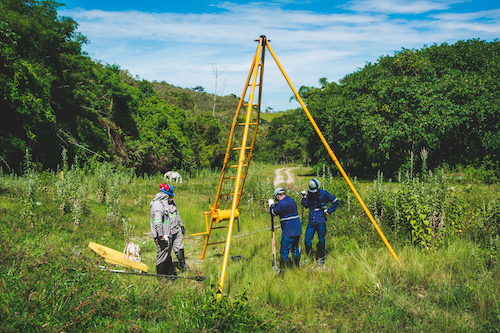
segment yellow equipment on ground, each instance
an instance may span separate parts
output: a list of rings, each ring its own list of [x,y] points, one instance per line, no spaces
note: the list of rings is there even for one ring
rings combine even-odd
[[[118,265],[136,270],[143,272],[148,272],[148,266],[142,263],[138,263],[125,258],[123,253],[102,245],[90,241],[88,247],[90,248],[105,259],[105,261],[111,264]]]
[[[323,135],[281,65],[269,44],[269,40],[265,36],[261,36],[255,41],[259,42],[247,80],[233,122],[218,188],[214,204],[209,206],[209,211],[205,212],[206,232],[192,234],[192,236],[206,235],[203,251],[200,259],[204,259],[208,244],[226,243],[225,247],[218,292],[218,299],[222,294],[230,249],[231,239],[234,221],[239,215],[238,207],[251,158],[259,124],[265,52],[266,47],[272,56],[318,135],[326,148],[329,154],[382,239],[396,261],[400,262],[398,258],[377,224],[325,139]],[[220,228],[228,228],[226,242],[209,243],[211,230]],[[219,207],[221,203],[221,198],[231,198],[231,208],[222,210]],[[227,165],[234,153],[238,154],[238,164]],[[219,223],[224,221],[228,222],[228,225],[214,227],[213,223]],[[250,86],[250,90],[246,105],[244,101],[247,95],[247,91]],[[223,193],[223,189],[230,189],[231,192]],[[246,112],[241,112],[242,106],[246,107]],[[257,89],[257,98],[254,97]],[[229,181],[233,183],[226,185]]]

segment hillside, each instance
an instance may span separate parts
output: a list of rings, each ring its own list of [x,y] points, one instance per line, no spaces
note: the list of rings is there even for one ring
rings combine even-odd
[[[138,174],[164,172],[170,169],[181,169],[189,173],[199,168],[220,168],[225,152],[229,130],[239,99],[236,95],[217,96],[214,109],[214,95],[205,92],[203,87],[182,88],[163,82],[150,82],[136,79],[118,65],[103,64],[95,61],[81,50],[87,39],[76,31],[78,23],[70,18],[57,16],[58,3],[49,2],[19,3],[14,0],[0,3],[0,59],[4,65],[0,70],[0,104],[5,120],[0,125],[1,167],[4,172],[21,172],[24,155],[28,149],[40,169],[55,169],[60,162],[63,148],[67,150],[70,161],[77,160],[83,164],[96,160],[135,169]],[[451,45],[434,45],[417,50],[400,50],[393,56],[383,56],[374,64],[368,63],[358,71],[347,75],[337,83],[319,79],[321,87],[300,87],[299,93],[331,147],[350,174],[362,177],[373,175],[378,169],[393,176],[412,170],[412,158],[426,152],[426,167],[433,169],[445,166],[455,169],[469,165],[487,170],[499,179],[500,154],[500,118],[498,90],[500,86],[500,41],[467,40]],[[272,163],[298,162],[318,166],[330,162],[325,150],[303,112],[298,109],[263,116],[254,152],[254,160]]]
[[[117,65],[102,64],[94,61],[83,52],[81,46],[88,41],[76,31],[77,23],[70,18],[57,16],[58,4],[51,2],[21,3],[10,1],[1,3],[0,18],[2,25],[0,32],[0,59],[4,65],[0,70],[0,83],[2,87],[0,105],[5,121],[0,124],[1,168],[6,172],[21,172],[21,164],[26,150],[30,151],[39,167],[53,169],[60,163],[63,148],[67,149],[70,160],[77,158],[81,161],[98,160],[135,168],[140,173],[163,171],[174,168],[189,170],[200,167],[217,167],[224,152],[228,128],[238,100],[235,96],[217,97],[215,115],[213,118],[213,95],[191,89],[185,89],[162,83],[137,80]]]

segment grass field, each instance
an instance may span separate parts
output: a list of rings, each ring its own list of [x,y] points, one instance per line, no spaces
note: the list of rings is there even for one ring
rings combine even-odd
[[[498,228],[498,185],[442,183],[436,176],[407,183],[388,183],[380,177],[372,182],[354,182],[398,257],[399,263],[394,259],[342,179],[327,173],[314,175],[312,169],[298,165],[278,166],[252,163],[240,206],[241,216],[233,234],[230,255],[245,259],[229,261],[223,297],[217,302],[214,294],[220,276],[224,244],[209,246],[204,260],[199,259],[205,238],[190,234],[205,231],[204,212],[214,197],[220,175],[218,171],[202,170],[185,176],[183,184],[174,184],[177,204],[186,227],[185,247],[190,271],[178,273],[182,277],[205,276],[203,281],[180,279],[168,283],[158,282],[154,277],[109,273],[98,266],[109,267],[87,246],[90,240],[121,251],[129,240],[141,246],[143,261],[155,273],[155,246],[149,231],[149,203],[163,180],[161,174],[139,177],[127,170],[113,170],[103,164],[90,169],[62,167],[63,173],[27,171],[23,177],[0,174],[1,300],[1,331],[92,332],[162,332],[167,331],[200,332],[292,332],[372,332],[498,332],[500,327],[499,243]],[[293,167],[295,182],[287,194],[299,201],[298,193],[312,176],[318,176],[324,187],[340,198],[342,203],[327,224],[327,256],[325,266],[319,267],[303,256],[300,270],[292,269],[277,277],[271,269],[271,244],[270,219],[265,202],[272,196],[275,168]],[[225,240],[227,228],[213,231],[212,241]],[[444,225],[427,231],[439,217]],[[432,215],[436,206],[443,211],[443,216]],[[74,246],[81,246],[81,255],[74,254]],[[421,199],[415,205],[409,198],[417,198]],[[281,230],[277,229],[278,249]]]
[[[260,117],[263,121],[264,120],[269,123],[274,119],[283,115],[283,112],[278,112],[266,113],[262,112],[261,114],[260,112]]]

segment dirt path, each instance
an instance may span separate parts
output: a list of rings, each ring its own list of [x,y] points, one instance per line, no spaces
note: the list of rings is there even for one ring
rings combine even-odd
[[[292,170],[298,168],[296,167],[292,168],[280,168],[275,170],[274,186],[276,187],[284,184],[287,189],[291,189],[294,182],[294,177],[291,171]],[[285,177],[286,175],[286,179],[285,181]]]
[[[199,259],[203,248],[203,243],[206,237],[193,237],[189,235],[184,235],[184,243],[186,250],[186,262],[192,270],[191,272],[179,274],[189,276],[203,274],[203,260]],[[292,170],[299,167],[293,167],[291,168],[279,168],[275,170],[273,183],[275,187],[281,186],[286,189],[289,190],[293,188],[293,184],[295,180]],[[204,260],[214,261],[218,263],[222,260],[224,249],[224,244],[220,244],[219,246],[209,246]],[[177,258],[173,255],[174,264],[177,265]]]

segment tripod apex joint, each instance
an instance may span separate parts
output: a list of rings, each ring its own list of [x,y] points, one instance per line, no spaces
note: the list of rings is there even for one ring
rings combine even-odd
[[[267,39],[266,36],[265,35],[261,35],[260,38],[263,38],[265,42],[267,40],[267,42],[271,42],[271,40]],[[259,42],[260,39],[257,39],[253,41],[258,42]]]

